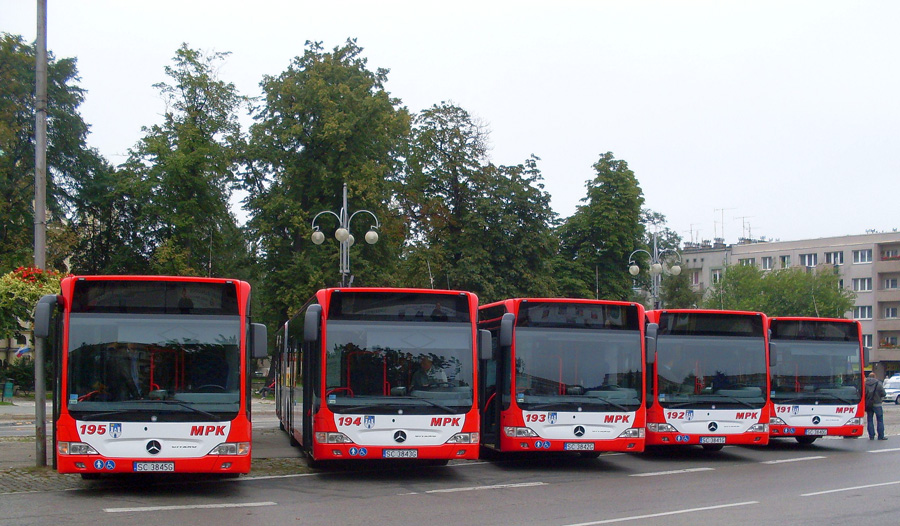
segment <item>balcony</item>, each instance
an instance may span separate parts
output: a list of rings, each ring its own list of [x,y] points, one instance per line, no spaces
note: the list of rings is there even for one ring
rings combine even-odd
[[[892,258],[886,259],[880,259],[874,262],[874,271],[878,274],[896,272],[900,272],[900,258]]]
[[[893,289],[878,289],[876,298],[879,303],[894,302],[900,302],[900,289],[895,288]]]
[[[875,323],[875,330],[880,332],[887,331],[900,331],[900,318],[878,318]]]
[[[870,362],[895,361],[900,361],[900,347],[896,348],[880,348],[872,349],[870,356]]]

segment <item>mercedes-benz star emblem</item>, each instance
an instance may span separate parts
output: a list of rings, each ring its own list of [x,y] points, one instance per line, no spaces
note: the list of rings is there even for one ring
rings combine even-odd
[[[578,437],[584,436],[585,432],[585,431],[584,427],[580,426],[576,426],[574,430],[574,435]]]
[[[394,440],[399,443],[401,443],[405,442],[407,438],[407,434],[404,431],[400,430],[396,432],[395,432],[393,436]]]
[[[161,443],[155,440],[152,440],[147,443],[146,448],[147,452],[153,455],[159,454],[161,451]]]
[[[716,431],[718,427],[717,423],[713,422],[710,422],[708,425],[708,429],[710,432],[714,432]]]
[[[820,422],[821,421],[819,416],[814,416],[812,420],[812,422],[814,425],[818,425]]]

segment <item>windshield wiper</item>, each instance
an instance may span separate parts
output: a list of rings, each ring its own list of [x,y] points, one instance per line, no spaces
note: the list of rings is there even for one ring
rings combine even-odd
[[[79,418],[75,418],[78,420],[87,421],[104,420],[106,417],[115,416],[132,413],[135,411],[133,410],[117,410],[113,411],[108,411],[96,413],[90,413],[86,414]]]
[[[754,409],[759,409],[752,404],[740,398],[732,396],[713,393],[712,395],[721,398],[723,398],[729,401],[741,404],[749,408]]]
[[[777,404],[786,404],[798,402],[815,402],[822,398],[826,398],[832,400],[837,400],[846,404],[855,404],[859,403],[859,400],[853,400],[838,396],[831,393],[819,392],[808,393],[808,396],[799,397],[795,397],[787,399],[777,399],[773,398],[773,402]]]
[[[393,409],[401,409],[413,406],[409,404],[399,404],[395,402],[387,402],[389,403],[361,405],[349,407],[335,406],[343,411],[354,413],[388,408]],[[423,401],[431,405],[439,408],[450,414],[460,414],[458,410],[445,405],[441,404],[429,399],[409,396],[404,397],[391,397],[395,399],[414,401]]]
[[[214,421],[221,421],[222,419],[214,414],[208,412],[197,408],[191,405],[190,403],[178,400],[170,399],[149,400],[145,400],[134,400],[129,402],[142,404],[159,403],[166,405],[175,405],[206,416]]]

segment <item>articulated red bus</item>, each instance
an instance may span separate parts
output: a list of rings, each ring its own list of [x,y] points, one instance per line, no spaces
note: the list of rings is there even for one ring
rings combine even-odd
[[[658,325],[657,337],[648,350],[648,355],[655,353],[655,362],[648,385],[647,445],[700,445],[709,450],[719,450],[727,444],[767,445],[769,438],[769,404],[767,319],[764,314],[756,312],[701,310],[654,310],[647,313],[648,322]]]
[[[332,289],[319,290],[294,318],[285,323],[276,336],[277,356],[276,406],[281,426],[289,434],[292,444],[301,446],[311,464],[336,459],[426,459],[439,462],[478,458],[479,418],[475,401],[477,356],[479,346],[489,347],[489,334],[476,331],[477,297],[471,293],[446,290],[367,288]]]
[[[494,303],[480,307],[480,328],[491,331],[494,353],[480,362],[480,404],[482,415],[482,444],[487,451],[508,452],[537,451],[573,451],[594,458],[604,451],[641,452],[644,448],[645,407],[643,403],[645,354],[644,337],[644,309],[640,304],[597,300],[519,298]]]
[[[774,438],[794,438],[801,444],[810,444],[822,436],[862,437],[865,413],[863,369],[865,362],[860,323],[854,320],[793,317],[777,317],[769,319],[771,403],[770,436]]]
[[[36,309],[35,335],[49,336],[57,371],[53,419],[57,468],[60,473],[80,473],[85,479],[107,474],[146,472],[239,474],[249,472],[251,443],[249,359],[266,355],[266,327],[250,323],[249,308],[250,285],[241,281],[224,279],[152,276],[79,276],[62,279],[60,296],[44,296]]]

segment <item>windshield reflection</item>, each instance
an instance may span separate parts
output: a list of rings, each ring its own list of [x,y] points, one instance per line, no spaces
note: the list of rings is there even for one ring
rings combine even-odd
[[[326,382],[325,397],[330,410],[340,413],[433,413],[437,407],[441,412],[464,412],[471,407],[473,400],[472,326],[467,323],[441,322],[372,322],[331,320],[327,325]]]
[[[145,412],[182,414],[169,419],[195,420],[228,413],[237,414],[240,398],[240,318],[235,316],[124,315],[110,314],[71,314],[70,321],[67,386],[67,407],[76,417],[87,416],[88,412],[109,414],[123,420],[144,418]],[[209,413],[198,417],[197,411]]]
[[[791,403],[814,402],[839,405],[860,403],[861,395],[861,371],[858,344],[841,342],[778,340],[775,347],[776,364],[771,367],[772,397],[774,403]]]
[[[642,372],[640,331],[614,331],[530,328],[518,327],[516,331],[515,354],[515,384],[517,405],[526,410],[546,410],[633,411],[640,405],[642,397]]]
[[[670,408],[685,407],[749,408],[762,408],[766,400],[766,374],[765,347],[764,338],[719,336],[713,337],[667,335],[658,337],[657,363],[658,399],[661,406]]]

